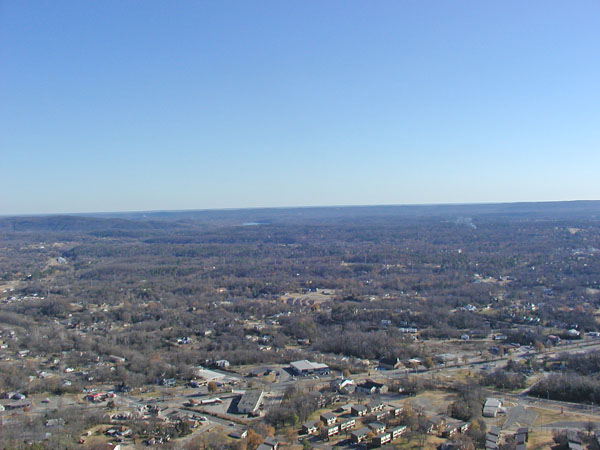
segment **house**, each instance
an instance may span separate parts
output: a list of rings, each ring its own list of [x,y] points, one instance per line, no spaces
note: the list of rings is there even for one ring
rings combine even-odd
[[[8,399],[18,400],[22,400],[26,399],[26,395],[18,392],[7,392],[4,397]]]
[[[257,415],[264,396],[264,391],[260,390],[247,390],[241,397],[237,407],[238,412],[244,414]]]
[[[325,413],[320,415],[320,419],[326,426],[330,426],[336,423],[337,418],[334,414],[330,413]]]
[[[315,434],[318,430],[317,423],[319,422],[315,421],[310,421],[305,423],[304,423],[301,430],[302,434]]]
[[[529,429],[525,427],[521,427],[523,428],[518,428],[516,433],[515,434],[515,442],[517,445],[520,444],[524,444],[528,441],[528,437]]]
[[[94,403],[98,403],[102,402],[107,399],[107,394],[103,392],[96,392],[98,393],[93,393],[89,394],[84,398],[87,398],[85,399]]]
[[[362,383],[356,386],[356,391],[371,395],[376,394],[386,393],[388,389],[384,384],[375,382],[375,381],[369,379]]]
[[[360,443],[366,440],[370,432],[369,428],[363,427],[359,429],[351,432],[351,442],[356,443],[354,444]]]
[[[381,446],[391,442],[392,438],[390,433],[382,433],[375,436],[372,440],[372,442],[374,446]]]
[[[555,345],[559,344],[561,340],[560,337],[559,337],[555,335],[548,335],[547,340],[550,344]]]
[[[440,415],[435,415],[430,418],[427,422],[426,429],[426,433],[439,433],[444,428],[446,420],[446,418]]]
[[[383,410],[385,405],[382,401],[375,401],[375,400],[368,403],[367,407],[369,412],[372,413],[376,412],[381,411]]]
[[[400,426],[393,428],[390,433],[392,440],[394,440],[406,433],[407,429],[407,427],[405,426]]]
[[[172,387],[176,385],[176,380],[173,378],[162,378],[164,379],[160,379],[157,384],[162,385],[160,386]]]
[[[500,432],[500,428],[497,426],[491,426],[486,436],[488,435],[492,436],[497,442]]]
[[[496,450],[498,449],[498,445],[497,442],[490,441],[486,440],[485,445],[485,450]]]
[[[414,369],[421,367],[424,361],[420,358],[412,358],[407,360],[406,364],[410,367]]]
[[[248,431],[247,430],[244,430],[240,431],[234,431],[230,433],[229,432],[229,436],[235,439],[243,439],[248,435]]]
[[[483,408],[483,414],[482,412],[483,417],[496,417],[500,411],[502,406],[502,402],[498,399],[489,397],[486,401]]]
[[[403,365],[398,358],[384,358],[379,361],[379,367],[386,370],[391,370],[398,369],[403,367]]]
[[[332,391],[337,392],[344,394],[349,394],[355,391],[355,383],[352,379],[338,378],[330,382],[330,387]]]
[[[230,366],[230,362],[228,360],[222,359],[223,360],[219,360],[215,361],[216,368],[217,367],[223,369],[225,369],[229,367]]]
[[[353,428],[356,424],[356,420],[354,419],[347,419],[347,420],[340,422],[339,426],[340,430],[340,432],[349,430],[349,429]]]
[[[383,433],[385,430],[385,425],[381,423],[377,422],[373,422],[368,424],[368,428],[374,432],[374,433],[379,434]]]
[[[335,411],[339,413],[346,414],[350,414],[351,412],[352,404],[346,404],[339,406]]]
[[[452,419],[448,419],[444,425],[443,425],[441,434],[443,438],[444,437],[448,438],[452,436],[457,433],[462,433],[466,432],[469,428],[469,423],[458,420]]]
[[[389,413],[388,411],[379,411],[374,414],[373,413],[373,418],[376,422],[380,422],[384,420],[388,417]]]
[[[109,360],[114,363],[121,364],[125,363],[126,361],[127,360],[123,357],[122,357],[115,355],[109,355]]]
[[[324,439],[338,434],[339,432],[339,426],[337,425],[332,425],[334,426],[324,427],[321,430],[321,437]]]
[[[123,383],[119,383],[121,384],[115,385],[115,389],[117,392],[126,393],[133,391],[131,390],[133,389],[129,386]]]
[[[415,327],[400,327],[402,328],[398,328],[398,329],[400,333],[409,334],[413,334],[418,333],[418,329]]]
[[[132,416],[130,412],[120,412],[111,416],[111,420],[115,421],[122,420],[130,420]]]
[[[498,426],[491,426],[486,436],[485,449],[488,450],[495,450],[498,448],[498,444],[500,429]]]
[[[460,446],[457,443],[453,442],[445,442],[439,445],[438,448],[438,450],[459,450]]]
[[[32,407],[31,406],[31,402],[28,400],[18,400],[20,401],[16,401],[9,403],[5,404],[4,406],[6,410],[24,409]]]
[[[316,400],[318,408],[324,408],[328,405],[334,403],[336,403],[340,401],[340,396],[338,395],[328,396],[320,393]]]
[[[566,435],[568,443],[568,448],[574,450],[583,449],[582,445],[582,441],[577,430],[576,430],[571,429],[567,430]]]
[[[393,405],[388,405],[390,406],[389,413],[392,417],[397,417],[401,415],[403,411],[403,409],[404,408]]]
[[[273,450],[277,450],[279,445],[279,441],[275,438],[271,437],[266,437],[262,443],[268,446]]]
[[[443,353],[435,356],[435,360],[440,364],[449,364],[457,362],[458,358],[459,357],[455,354],[451,353]]]
[[[362,405],[353,405],[351,408],[351,413],[353,416],[362,417],[366,416],[368,411],[366,406]]]
[[[306,360],[301,360],[290,363],[290,367],[293,373],[299,376],[318,375],[325,375],[329,374],[329,367],[325,364],[313,362]]]

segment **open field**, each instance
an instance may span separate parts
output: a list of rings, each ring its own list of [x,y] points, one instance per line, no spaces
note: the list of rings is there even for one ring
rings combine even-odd
[[[550,446],[554,445],[554,442],[552,438],[552,431],[532,430],[529,435],[529,439],[527,445],[528,450],[546,450],[550,448]]]
[[[430,391],[411,397],[404,399],[401,403],[405,406],[411,406],[414,408],[421,409],[429,412],[442,413],[446,413],[448,404],[456,399],[456,395],[454,394],[442,391]]]
[[[581,422],[582,424],[590,421],[600,423],[600,414],[584,414],[565,411],[562,414],[560,409],[556,408],[549,408],[531,407],[530,409],[536,412],[539,415],[533,425],[537,427],[544,427],[555,423],[568,422]]]

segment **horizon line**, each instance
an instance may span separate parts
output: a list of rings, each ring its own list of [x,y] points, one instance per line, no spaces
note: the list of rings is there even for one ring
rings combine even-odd
[[[224,212],[262,210],[308,209],[345,208],[393,207],[420,207],[457,206],[471,206],[521,204],[567,203],[600,202],[600,199],[577,199],[573,200],[557,200],[523,201],[473,202],[425,203],[383,204],[362,204],[314,205],[284,206],[233,207],[216,208],[163,209],[147,210],[92,211],[80,212],[63,212],[11,214],[0,214],[0,218],[31,217],[66,216],[102,215],[117,214],[146,214],[169,213],[184,213],[201,212],[220,211]]]

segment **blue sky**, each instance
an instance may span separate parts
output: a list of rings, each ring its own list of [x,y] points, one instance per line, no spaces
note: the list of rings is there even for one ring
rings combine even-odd
[[[223,208],[278,206],[451,203],[600,199],[600,2],[594,1],[273,1],[23,1],[0,1],[0,159],[3,177],[0,192],[0,214]]]

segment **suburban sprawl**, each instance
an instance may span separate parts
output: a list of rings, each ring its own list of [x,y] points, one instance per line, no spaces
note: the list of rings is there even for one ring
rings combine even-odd
[[[126,449],[143,448],[264,450],[397,448],[402,449],[600,449],[600,202],[582,202],[447,206],[310,208],[138,213],[0,218],[0,449]]]

